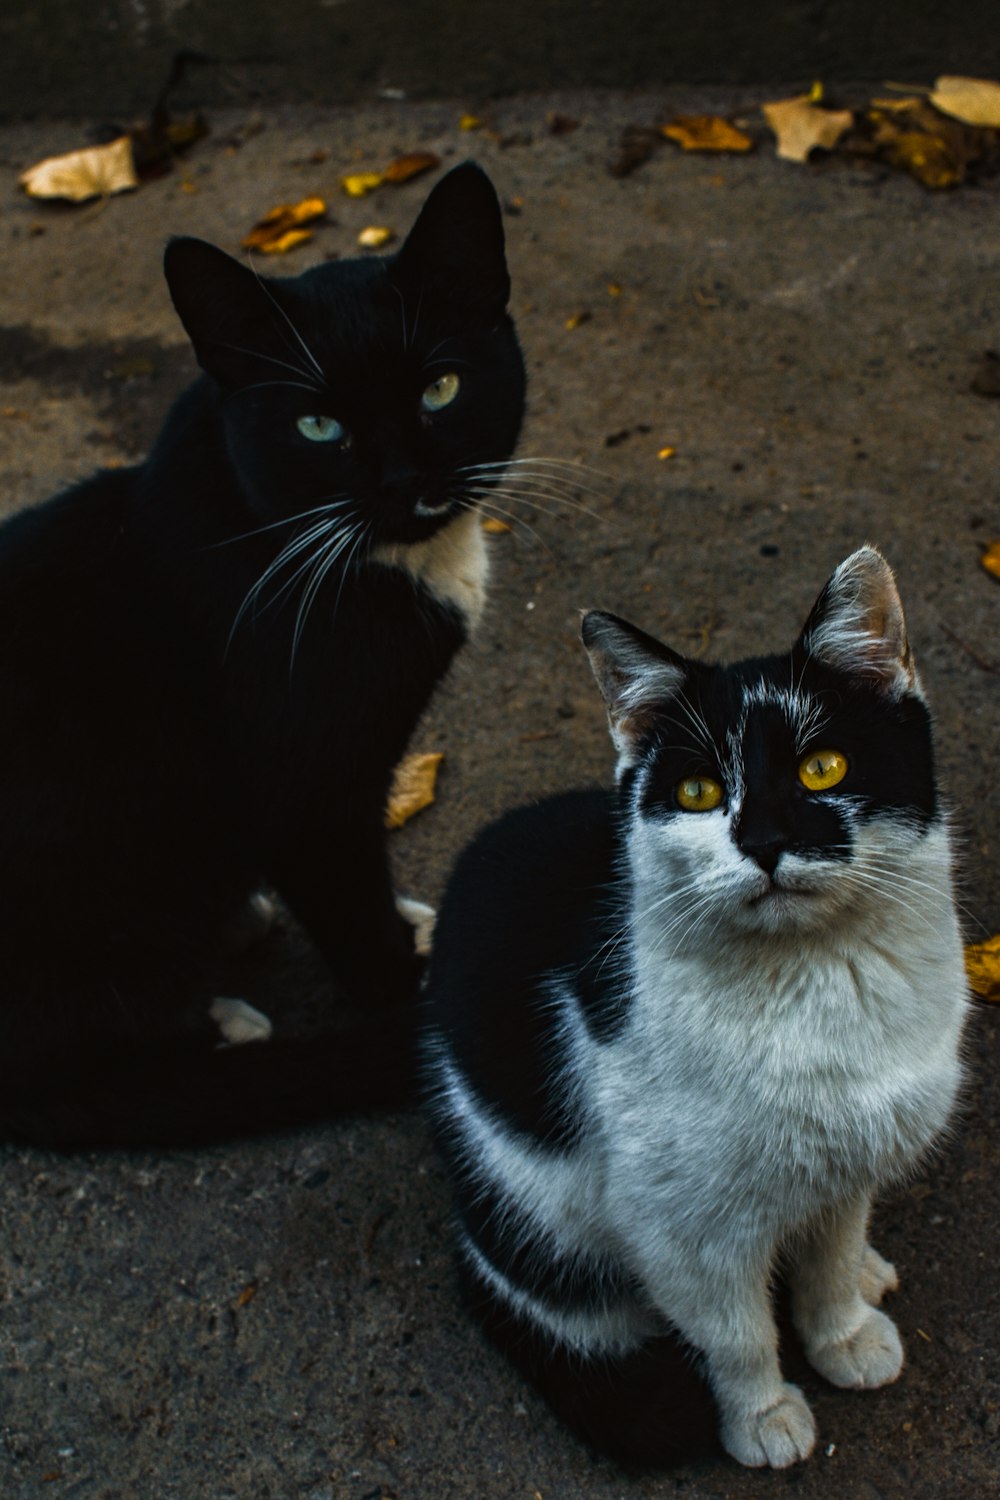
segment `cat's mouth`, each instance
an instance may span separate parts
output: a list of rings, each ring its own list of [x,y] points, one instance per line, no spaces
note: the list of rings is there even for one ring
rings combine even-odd
[[[808,899],[819,895],[818,887],[806,884],[789,885],[777,881],[768,876],[767,884],[749,897],[746,904],[751,907],[759,908],[765,906],[788,905],[802,898]]]

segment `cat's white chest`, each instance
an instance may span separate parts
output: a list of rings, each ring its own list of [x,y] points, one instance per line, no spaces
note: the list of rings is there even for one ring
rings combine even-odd
[[[372,562],[402,571],[423,588],[439,603],[459,613],[468,633],[473,632],[480,620],[485,606],[489,569],[489,561],[480,517],[476,511],[464,511],[428,540],[410,544],[390,544],[376,548],[371,555]]]

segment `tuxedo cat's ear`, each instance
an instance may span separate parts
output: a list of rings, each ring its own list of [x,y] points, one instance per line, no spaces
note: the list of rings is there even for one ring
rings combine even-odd
[[[408,308],[412,300],[413,316],[421,298],[430,296],[464,322],[492,327],[503,318],[511,290],[505,258],[503,225],[499,203],[491,181],[478,165],[467,161],[448,172],[433,188],[403,246],[390,264],[389,276],[402,292]]]
[[[304,369],[308,362],[303,351],[294,349],[295,339],[285,314],[262,279],[252,270],[212,244],[193,237],[177,237],[166,245],[164,269],[174,306],[188,334],[201,368],[229,388],[268,378],[263,371],[277,360],[287,366],[297,359]]]
[[[832,574],[812,610],[801,635],[799,646],[809,655],[840,672],[862,678],[891,699],[922,692],[907,638],[904,615],[893,572],[881,553],[867,545],[849,556]]]
[[[609,613],[592,610],[582,616],[581,635],[599,688],[607,706],[611,736],[620,757],[618,774],[633,761],[655,718],[656,710],[678,692],[687,674],[687,664],[684,659],[636,627]]]

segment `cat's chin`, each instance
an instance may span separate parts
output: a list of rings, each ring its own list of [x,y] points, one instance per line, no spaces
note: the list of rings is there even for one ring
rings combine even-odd
[[[829,901],[824,898],[826,893],[815,883],[790,884],[764,877],[766,882],[747,895],[740,908],[739,915],[740,923],[756,931],[775,932],[798,931],[814,927],[828,920],[831,914]]]

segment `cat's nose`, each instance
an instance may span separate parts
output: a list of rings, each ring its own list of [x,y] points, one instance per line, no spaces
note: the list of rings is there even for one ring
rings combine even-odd
[[[783,841],[777,840],[763,841],[741,840],[739,846],[745,855],[754,860],[767,875],[773,876],[782,854],[787,846]]]

